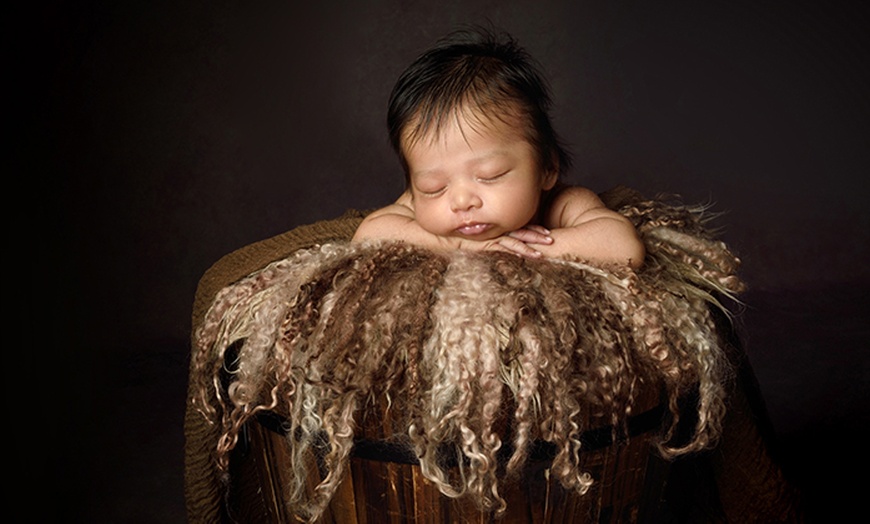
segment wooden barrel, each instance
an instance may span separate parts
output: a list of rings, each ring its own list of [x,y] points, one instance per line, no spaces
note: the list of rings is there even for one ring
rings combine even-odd
[[[653,444],[658,435],[664,407],[656,406],[629,419],[629,437],[613,442],[611,428],[604,426],[583,433],[582,469],[591,474],[595,482],[584,495],[564,490],[549,474],[550,455],[547,446],[538,446],[530,458],[523,475],[517,480],[500,485],[500,492],[507,502],[507,512],[499,518],[481,511],[470,501],[445,497],[425,478],[409,451],[385,441],[362,439],[357,441],[346,476],[319,522],[343,524],[420,523],[619,523],[650,522],[659,514],[668,466],[655,452]],[[289,460],[288,443],[276,415],[267,414],[247,423],[242,443],[233,452],[227,510],[232,521],[246,523],[272,523],[297,522],[284,497]],[[319,481],[318,471],[312,471],[314,485]]]

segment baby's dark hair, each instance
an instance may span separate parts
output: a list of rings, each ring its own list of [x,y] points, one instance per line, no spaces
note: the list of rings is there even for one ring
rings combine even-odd
[[[445,122],[459,111],[471,109],[478,111],[487,118],[497,118],[515,125],[515,117],[525,122],[524,136],[535,149],[543,172],[566,173],[571,163],[570,157],[553,128],[549,114],[551,99],[549,88],[535,61],[510,35],[478,27],[454,31],[419,57],[401,74],[391,94],[387,118],[390,140],[401,161],[408,182],[409,170],[403,147],[413,143],[431,131],[438,133]]]

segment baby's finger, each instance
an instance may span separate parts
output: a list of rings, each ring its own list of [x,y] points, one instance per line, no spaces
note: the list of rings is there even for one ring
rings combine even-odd
[[[525,243],[540,244],[552,244],[553,240],[551,236],[549,236],[549,231],[544,228],[540,228],[539,230],[535,230],[528,228],[519,229],[508,234],[508,237],[518,240]]]
[[[527,225],[524,229],[530,229],[530,230],[538,232],[546,236],[550,236],[550,230],[542,226],[534,224],[529,224],[531,225]]]
[[[499,245],[504,249],[510,252],[523,256],[531,258],[540,258],[542,254],[528,245],[524,242],[509,236],[504,236],[499,239],[497,243]]]

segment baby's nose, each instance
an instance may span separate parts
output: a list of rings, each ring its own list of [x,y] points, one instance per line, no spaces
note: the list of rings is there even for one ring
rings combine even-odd
[[[456,212],[465,211],[482,206],[482,201],[477,193],[467,188],[456,188],[452,193],[451,206],[452,210]]]

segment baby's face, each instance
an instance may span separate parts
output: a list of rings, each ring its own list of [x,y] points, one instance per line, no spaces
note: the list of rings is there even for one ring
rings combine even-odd
[[[536,217],[542,192],[553,187],[556,181],[556,173],[542,173],[535,150],[522,134],[504,122],[496,119],[469,122],[460,117],[450,118],[436,135],[431,132],[405,149],[405,155],[409,170],[413,206],[416,220],[424,229],[439,236],[462,237],[474,240],[489,240],[524,227]]]

